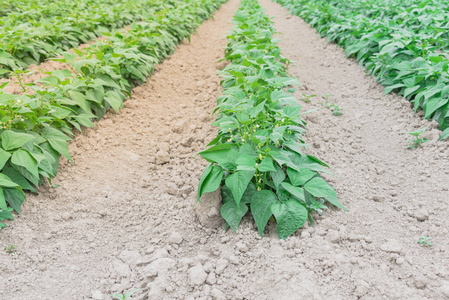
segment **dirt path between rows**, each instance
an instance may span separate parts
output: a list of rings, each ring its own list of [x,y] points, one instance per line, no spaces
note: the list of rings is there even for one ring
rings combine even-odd
[[[382,96],[383,88],[363,72],[355,61],[347,59],[342,49],[319,38],[317,33],[298,17],[289,15],[286,9],[267,0],[262,0],[263,5],[274,19],[276,29],[282,33],[280,45],[283,55],[295,61],[296,65],[290,68],[290,73],[296,76],[303,85],[296,95],[301,99],[303,93],[316,96],[304,109],[321,108],[324,94],[332,94],[328,99],[343,108],[344,116],[333,116],[328,108],[306,116],[309,130],[308,141],[315,149],[314,153],[332,166],[337,176],[331,179],[339,194],[341,202],[351,211],[326,213],[324,217],[311,232],[312,236],[300,260],[304,259],[306,272],[313,272],[309,278],[313,283],[309,288],[327,299],[331,296],[341,299],[449,299],[449,210],[449,142],[437,142],[440,132],[435,128],[437,124],[414,115],[409,102],[396,95]],[[431,140],[417,150],[406,150],[408,137],[405,133],[424,127],[428,128],[426,136]],[[417,242],[422,235],[432,237],[433,247],[421,247]]]
[[[133,98],[118,115],[110,113],[92,129],[80,134],[70,146],[76,164],[64,163],[55,183],[62,185],[55,189],[42,190],[40,196],[30,196],[23,209],[23,215],[0,232],[0,249],[12,244],[17,245],[17,255],[9,255],[0,250],[0,299],[111,299],[109,294],[135,288],[143,289],[133,299],[441,299],[449,297],[448,233],[449,213],[448,208],[449,148],[447,142],[435,142],[439,135],[434,125],[414,115],[407,102],[396,96],[382,97],[382,88],[371,79],[335,45],[329,45],[297,17],[289,16],[286,10],[266,0],[261,1],[279,29],[283,54],[298,63],[289,70],[303,85],[297,94],[332,94],[330,99],[343,108],[344,116],[336,117],[325,109],[306,116],[309,127],[307,142],[316,147],[312,152],[330,164],[337,175],[329,178],[339,193],[340,201],[350,209],[348,213],[332,209],[317,218],[315,227],[305,227],[285,241],[279,241],[272,223],[263,239],[259,237],[252,220],[245,217],[236,235],[231,230],[202,228],[194,216],[192,206],[196,196],[196,187],[205,163],[196,155],[216,134],[209,117],[221,92],[216,71],[225,65],[216,62],[223,57],[224,37],[231,27],[230,21],[238,5],[237,0],[232,0],[215,13],[215,20],[204,22],[190,43],[181,45],[172,57],[159,66],[150,81],[134,90]],[[418,150],[407,150],[405,132],[427,126],[431,129],[427,137],[431,139]],[[421,235],[432,236],[433,247],[421,247],[417,242]],[[304,109],[319,108],[317,97]]]

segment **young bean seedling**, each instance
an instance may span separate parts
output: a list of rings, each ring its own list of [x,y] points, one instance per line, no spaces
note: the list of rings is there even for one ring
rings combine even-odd
[[[414,149],[418,148],[422,144],[428,141],[428,139],[426,138],[421,138],[420,135],[424,133],[426,129],[427,128],[423,128],[412,132],[407,132],[407,134],[409,134],[415,137],[415,139],[408,140],[411,144],[410,143],[407,147],[407,149]]]
[[[131,300],[131,296],[135,293],[141,290],[142,289],[136,289],[129,292],[122,294],[120,294],[116,293],[111,296],[115,298],[115,299],[122,300]]]
[[[433,245],[433,244],[430,240],[434,237],[426,236],[421,236],[418,242],[418,244],[423,245],[421,246],[432,247]]]
[[[8,254],[14,254],[16,251],[16,245],[12,244],[10,245],[6,247],[5,247],[4,251]]]
[[[316,97],[316,95],[308,95],[304,93],[302,94],[303,98],[302,100],[307,103],[310,103],[312,98]]]

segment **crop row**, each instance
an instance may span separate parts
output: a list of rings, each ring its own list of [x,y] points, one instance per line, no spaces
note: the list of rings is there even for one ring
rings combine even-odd
[[[96,0],[86,0],[72,1],[70,2],[62,0],[47,1],[41,0],[35,0],[31,1],[27,0],[9,0],[0,3],[0,25],[8,24],[12,24],[20,22],[27,22],[34,23],[38,22],[42,19],[50,19],[54,17],[66,16],[71,17],[72,14],[82,10],[95,9],[99,2]],[[116,1],[110,0],[106,0],[102,2],[105,5],[111,5]]]
[[[38,64],[45,60],[97,37],[114,29],[122,27],[133,22],[147,19],[164,7],[172,5],[177,2],[154,0],[133,0],[115,1],[85,0],[73,2],[60,0],[55,2],[49,1],[36,5],[32,0],[22,6],[14,7],[18,12],[11,12],[0,19],[0,68],[0,75],[5,75],[10,71],[19,68],[26,68],[31,64]]]
[[[285,239],[303,226],[308,219],[313,222],[311,214],[315,212],[321,213],[325,207],[325,200],[338,207],[345,208],[339,203],[335,190],[321,177],[320,172],[327,172],[327,165],[315,157],[305,154],[303,150],[306,146],[302,137],[306,124],[301,118],[300,107],[289,86],[298,84],[297,80],[287,74],[287,67],[290,61],[282,56],[273,36],[275,32],[272,23],[256,0],[243,0],[233,20],[234,26],[233,30],[228,36],[229,41],[225,53],[225,59],[231,63],[221,71],[223,94],[217,101],[217,120],[212,124],[219,128],[217,136],[200,155],[209,162],[201,177],[198,188],[198,202],[204,193],[212,192],[221,187],[223,203],[221,214],[227,225],[236,231],[244,215],[250,210],[261,236],[269,219],[276,220],[279,239]]]
[[[29,85],[22,85],[23,95],[8,94],[0,89],[0,220],[13,219],[12,210],[20,214],[20,209],[25,197],[24,190],[35,192],[40,184],[55,177],[57,173],[60,154],[71,160],[67,142],[71,139],[73,128],[81,130],[82,126],[89,127],[93,126],[92,120],[101,118],[108,108],[118,111],[134,85],[143,83],[153,70],[154,65],[172,53],[177,43],[188,37],[202,21],[210,16],[225,1],[203,0],[177,0],[166,4],[158,13],[151,16],[145,21],[132,24],[130,31],[116,33],[105,40],[92,45],[83,52],[77,50],[75,54],[69,52],[63,53],[64,58],[58,59],[70,65],[70,70],[58,70],[51,72],[37,83]],[[6,225],[0,222],[0,228]]]
[[[449,16],[446,12],[449,7],[447,1],[440,0],[434,1],[427,0],[421,1],[408,0],[402,1],[392,1],[386,0],[378,1],[370,0],[364,1],[352,0],[348,1],[326,0],[276,0],[317,29],[321,35],[345,48],[347,56],[352,56],[365,65],[367,71],[375,77],[378,82],[386,86],[385,94],[395,90],[413,103],[415,112],[420,108],[424,110],[426,119],[432,118],[438,122],[443,131],[441,139],[449,137],[449,41]]]

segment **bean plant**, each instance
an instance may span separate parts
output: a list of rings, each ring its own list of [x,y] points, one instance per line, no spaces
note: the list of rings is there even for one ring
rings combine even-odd
[[[275,32],[270,19],[266,16],[256,0],[243,0],[233,20],[235,25],[228,37],[225,59],[232,63],[220,71],[224,93],[217,99],[217,120],[212,124],[218,127],[218,135],[200,155],[209,162],[201,177],[198,188],[198,201],[204,193],[215,191],[221,186],[223,205],[221,209],[221,215],[232,230],[236,231],[244,215],[251,211],[261,237],[269,220],[274,218],[277,223],[278,238],[285,239],[303,226],[308,219],[312,220],[311,213],[315,211],[321,213],[325,207],[323,199],[337,207],[345,209],[337,199],[337,192],[321,177],[320,172],[327,172],[328,165],[315,157],[304,153],[305,144],[302,135],[305,130],[305,123],[300,116],[301,107],[295,97],[285,89],[298,84],[298,81],[287,74],[287,67],[290,61],[281,55],[280,50],[273,38]]]

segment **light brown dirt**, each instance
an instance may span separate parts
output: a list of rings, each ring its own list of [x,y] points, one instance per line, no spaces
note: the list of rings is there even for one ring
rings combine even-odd
[[[329,99],[342,107],[345,114],[337,118],[325,109],[305,116],[309,127],[308,142],[316,148],[311,152],[331,165],[336,175],[329,178],[339,193],[340,200],[351,212],[329,210],[316,220],[315,226],[302,229],[285,241],[278,241],[274,225],[270,225],[263,239],[259,237],[253,221],[246,216],[236,235],[231,230],[202,228],[194,216],[192,205],[196,197],[196,187],[205,162],[195,155],[215,136],[215,129],[210,126],[210,116],[220,91],[216,70],[224,66],[216,62],[223,57],[224,36],[231,27],[229,23],[238,4],[236,0],[231,0],[216,13],[215,20],[204,22],[190,44],[182,44],[170,59],[160,65],[149,83],[134,89],[133,98],[118,115],[110,113],[94,127],[77,136],[70,146],[76,164],[63,163],[57,181],[59,188],[42,190],[40,196],[30,196],[23,210],[23,216],[9,223],[10,228],[0,231],[0,249],[12,244],[18,245],[16,256],[0,252],[0,299],[110,299],[109,293],[141,288],[135,299],[444,299],[449,297],[448,234],[448,201],[449,148],[447,142],[436,142],[438,135],[435,125],[413,115],[408,103],[397,96],[382,97],[382,89],[337,47],[319,38],[309,26],[276,4],[263,0],[267,13],[275,17],[275,27],[282,32],[280,45],[284,55],[298,63],[289,70],[304,84],[296,94],[333,94]],[[405,150],[407,137],[404,133],[425,126],[432,128],[427,136],[431,139],[417,150]],[[421,235],[432,236],[433,247],[421,247],[417,242]],[[304,109],[321,108],[316,97],[311,104],[304,104]]]

